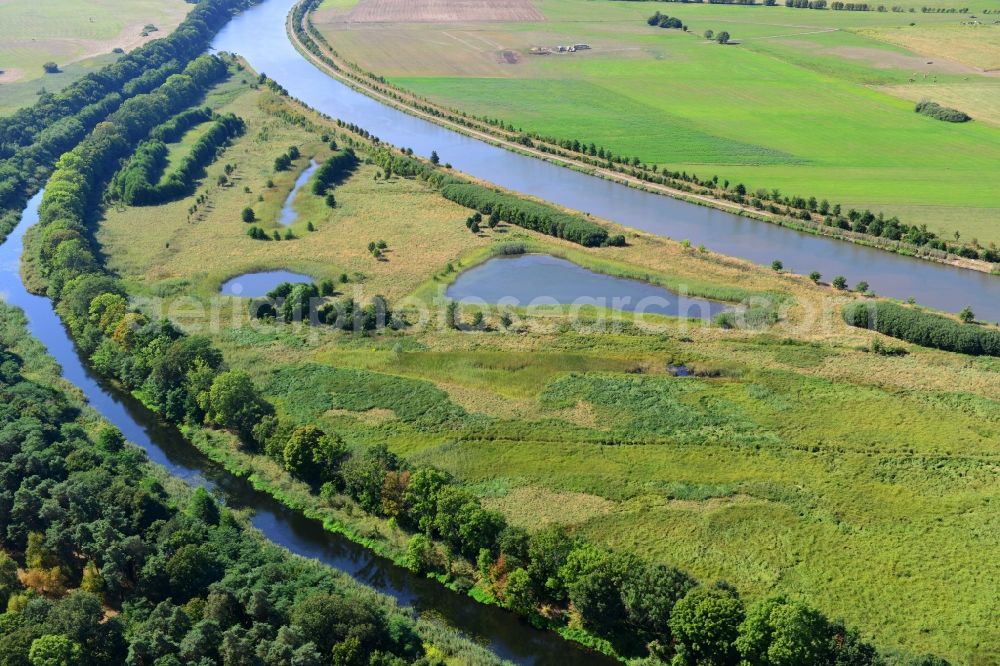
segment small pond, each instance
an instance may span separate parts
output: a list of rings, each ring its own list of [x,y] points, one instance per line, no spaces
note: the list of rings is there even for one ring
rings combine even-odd
[[[496,257],[461,274],[447,291],[447,297],[463,302],[497,304],[514,306],[545,305],[590,305],[620,310],[709,319],[727,308],[725,304],[678,294],[658,286],[642,281],[615,277],[591,271],[564,259],[542,254],[527,254],[511,257]]]
[[[280,214],[279,221],[283,226],[289,226],[296,221],[298,214],[293,208],[293,203],[298,192],[308,181],[319,166],[315,160],[311,159],[310,164],[297,178],[291,191],[287,196]]]
[[[247,273],[227,280],[220,289],[220,293],[227,296],[233,296],[247,298],[257,298],[262,297],[279,285],[286,282],[293,283],[311,283],[315,280],[311,276],[282,270]]]

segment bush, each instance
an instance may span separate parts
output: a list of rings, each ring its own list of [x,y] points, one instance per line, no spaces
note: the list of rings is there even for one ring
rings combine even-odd
[[[851,303],[843,309],[842,316],[849,325],[874,330],[889,336],[926,347],[974,355],[1000,356],[1000,331],[969,324],[963,324],[943,316],[922,311],[887,301]]]
[[[956,109],[944,107],[934,102],[925,100],[918,103],[915,108],[915,112],[943,121],[957,123],[962,123],[970,121],[971,117],[964,113]]]

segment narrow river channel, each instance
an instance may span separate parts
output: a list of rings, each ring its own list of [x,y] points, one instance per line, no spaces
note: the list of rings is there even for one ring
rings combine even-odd
[[[1000,321],[1000,277],[914,259],[826,237],[816,236],[631,188],[499,148],[404,113],[357,92],[319,70],[294,49],[285,32],[286,17],[296,0],[266,0],[231,21],[214,40],[213,48],[240,54],[259,72],[263,72],[285,87],[292,96],[335,118],[357,124],[382,139],[427,157],[435,149],[443,161],[462,171],[510,189],[535,196],[641,230],[705,245],[710,250],[767,265],[779,258],[788,270],[805,274],[815,270],[829,280],[840,274],[852,285],[864,279],[877,294],[903,299],[913,297],[922,304],[954,313],[969,304],[981,320]]]
[[[617,662],[561,638],[556,633],[539,631],[500,608],[480,604],[467,596],[453,592],[433,580],[415,575],[341,536],[326,531],[320,523],[284,506],[265,493],[256,490],[245,480],[234,476],[196,450],[173,428],[164,424],[134,398],[101,380],[86,366],[48,299],[26,292],[19,269],[25,231],[38,220],[38,209],[42,196],[41,191],[30,200],[17,227],[0,248],[0,299],[25,311],[31,332],[61,365],[64,377],[83,392],[91,406],[122,431],[128,440],[144,449],[151,460],[165,467],[171,475],[217,492],[228,506],[253,509],[252,522],[269,540],[299,555],[317,559],[421,612],[430,611],[515,663],[554,666],[567,663],[604,665]]]

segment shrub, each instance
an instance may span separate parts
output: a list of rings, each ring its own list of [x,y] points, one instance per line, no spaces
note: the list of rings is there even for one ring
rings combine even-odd
[[[922,346],[974,355],[1000,356],[1000,331],[969,324],[963,324],[943,316],[922,311],[887,301],[851,303],[843,309],[842,316],[849,325],[874,330],[889,336]]]
[[[925,100],[918,103],[915,108],[915,112],[943,121],[957,123],[962,123],[970,121],[971,117],[959,110],[942,106],[934,102]]]

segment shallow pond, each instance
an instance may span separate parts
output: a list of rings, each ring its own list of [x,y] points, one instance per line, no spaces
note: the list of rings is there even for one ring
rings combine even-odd
[[[567,260],[544,254],[527,254],[510,257],[496,257],[461,274],[446,292],[448,297],[463,302],[508,305],[514,307],[553,305],[569,305],[606,307],[616,310],[698,318],[707,320],[726,309],[725,304],[675,293],[661,287],[638,280],[615,277],[591,271]]]
[[[291,191],[286,198],[281,212],[279,218],[279,222],[285,226],[289,226],[296,221],[298,214],[293,207],[294,200],[299,191],[308,181],[319,166],[315,160],[310,159],[310,164],[297,178]]]
[[[263,297],[269,292],[282,283],[311,283],[315,280],[310,276],[283,270],[274,270],[248,273],[237,276],[226,281],[219,290],[222,295],[249,298],[256,298]]]

